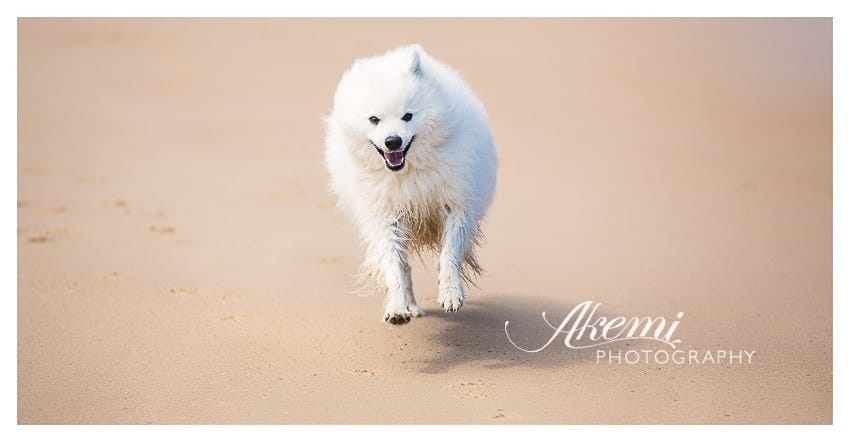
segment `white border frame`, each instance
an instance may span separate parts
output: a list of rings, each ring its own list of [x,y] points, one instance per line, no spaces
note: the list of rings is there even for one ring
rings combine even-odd
[[[2,6],[2,43],[0,43],[5,67],[2,72],[2,275],[5,296],[2,298],[2,395],[3,440],[30,440],[49,435],[51,437],[81,436],[93,440],[147,440],[164,436],[206,438],[219,441],[241,436],[248,430],[253,437],[327,437],[342,440],[389,437],[417,440],[445,438],[447,428],[455,438],[536,438],[551,440],[553,437],[651,437],[660,440],[687,438],[709,440],[734,435],[735,439],[777,437],[816,437],[819,439],[837,439],[848,420],[847,354],[836,351],[839,347],[848,348],[847,327],[834,317],[844,317],[848,312],[846,297],[834,294],[848,294],[848,227],[849,221],[847,134],[834,122],[847,122],[849,19],[839,1],[808,0],[805,2],[782,0],[772,2],[718,0],[697,4],[670,0],[573,2],[547,0],[425,0],[415,4],[399,0],[345,1],[345,0],[315,0],[301,3],[272,2],[263,0],[207,1],[150,0],[131,4],[108,0],[41,0]],[[17,210],[10,203],[17,199],[17,17],[262,17],[262,16],[317,17],[701,17],[701,16],[733,16],[736,17],[833,17],[833,426],[415,426],[388,428],[382,426],[17,426],[17,238],[12,236],[17,224]]]

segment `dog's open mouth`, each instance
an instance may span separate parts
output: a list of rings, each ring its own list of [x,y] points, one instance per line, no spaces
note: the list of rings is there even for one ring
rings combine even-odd
[[[389,151],[384,151],[372,142],[373,146],[382,157],[387,168],[393,171],[398,171],[404,168],[406,156],[415,138],[415,134],[411,138],[403,150]]]

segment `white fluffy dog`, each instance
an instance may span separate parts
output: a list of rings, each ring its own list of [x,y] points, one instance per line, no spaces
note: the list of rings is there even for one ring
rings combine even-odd
[[[367,249],[361,275],[387,292],[384,319],[391,324],[403,324],[424,313],[414,299],[408,254],[431,250],[439,253],[438,301],[445,311],[454,312],[462,307],[465,296],[464,283],[481,270],[474,253],[481,235],[480,223],[492,200],[496,182],[497,158],[493,138],[483,105],[457,72],[425,53],[419,45],[400,47],[380,56],[356,60],[344,74],[336,89],[332,113],[327,117],[326,158],[331,177],[331,189],[338,197],[340,207],[352,217],[358,227]]]

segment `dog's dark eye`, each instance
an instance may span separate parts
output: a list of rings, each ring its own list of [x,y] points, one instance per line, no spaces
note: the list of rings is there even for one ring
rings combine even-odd
[[[406,122],[408,122],[412,119],[413,115],[411,113],[407,113],[403,115],[401,119]]]
[[[380,119],[375,116],[370,116],[369,119],[370,123],[374,125],[377,125],[380,121]]]

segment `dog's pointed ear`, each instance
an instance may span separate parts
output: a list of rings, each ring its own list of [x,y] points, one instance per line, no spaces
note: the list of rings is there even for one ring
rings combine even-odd
[[[416,77],[422,77],[423,75],[420,51],[418,47],[414,47],[412,53],[412,58],[410,68],[410,72]]]

